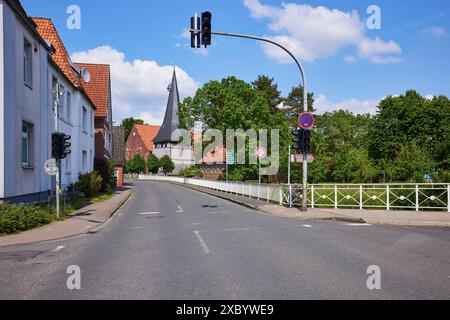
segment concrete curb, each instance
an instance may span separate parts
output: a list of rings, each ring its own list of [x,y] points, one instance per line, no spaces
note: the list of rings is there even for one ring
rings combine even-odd
[[[117,205],[113,209],[110,215],[98,226],[93,226],[90,228],[81,232],[77,232],[66,236],[48,240],[34,241],[26,242],[18,244],[6,245],[1,245],[0,243],[0,248],[6,248],[23,246],[37,244],[41,244],[54,242],[67,240],[84,235],[98,232],[102,228],[106,225],[120,208],[131,198],[134,193],[134,188],[132,188],[126,192],[129,194]]]
[[[96,233],[102,229],[120,209],[134,194],[134,188],[131,188],[128,196],[122,201],[117,205],[114,208],[111,213],[108,217],[101,225],[97,226],[95,226],[86,231],[86,232],[80,234],[89,234]]]

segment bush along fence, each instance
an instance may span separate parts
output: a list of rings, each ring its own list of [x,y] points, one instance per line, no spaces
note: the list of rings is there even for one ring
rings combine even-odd
[[[354,209],[403,210],[426,211],[446,211],[450,213],[450,184],[412,184],[402,183],[400,184],[326,184],[310,185],[308,192],[308,203],[310,208]],[[265,201],[293,207],[301,206],[302,198],[302,187],[298,185],[275,185],[204,180],[198,179],[144,175],[140,175],[138,180],[143,180],[173,182],[253,198]]]

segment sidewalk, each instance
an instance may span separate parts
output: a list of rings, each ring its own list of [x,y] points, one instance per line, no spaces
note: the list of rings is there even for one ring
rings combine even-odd
[[[261,212],[265,214],[287,217],[291,217],[306,221],[313,220],[342,221],[352,223],[360,223],[403,226],[442,227],[450,228],[450,213],[444,212],[424,212],[402,211],[364,210],[363,211],[352,209],[309,209],[307,213],[303,213],[297,208],[289,208],[269,203],[263,201],[221,192],[192,186],[189,186],[189,188],[221,198],[225,199]]]
[[[63,221],[59,221],[42,227],[17,234],[8,236],[0,237],[0,247],[20,245],[36,243],[62,239],[68,238],[93,231],[101,226],[129,199],[133,192],[132,188],[127,187],[116,190],[115,195],[110,199],[100,203],[93,203],[83,208],[72,214]]]

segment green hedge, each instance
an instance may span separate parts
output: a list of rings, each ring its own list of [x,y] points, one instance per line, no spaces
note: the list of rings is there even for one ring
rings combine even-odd
[[[53,216],[45,209],[39,206],[29,206],[5,203],[7,204],[0,204],[0,235],[6,235],[39,227],[47,224],[53,221]]]

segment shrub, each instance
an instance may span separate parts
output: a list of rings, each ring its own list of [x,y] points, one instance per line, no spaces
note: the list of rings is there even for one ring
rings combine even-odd
[[[169,174],[173,172],[175,168],[175,166],[172,160],[169,156],[165,156],[160,159],[160,166],[162,169],[165,175]]]
[[[140,155],[136,155],[135,157],[128,161],[127,162],[125,168],[126,173],[130,173],[139,174],[144,172],[145,170],[145,160]]]
[[[76,185],[77,189],[78,189],[87,197],[92,197],[96,195],[100,192],[102,188],[103,180],[99,173],[95,171],[96,172],[85,174],[80,174],[79,178],[79,182]]]
[[[53,218],[51,214],[49,214],[45,208],[38,206],[27,206],[15,204],[7,204],[0,204],[0,234],[3,235],[10,234],[31,229],[36,228],[49,223],[53,221]]]
[[[101,191],[106,192],[110,191],[113,188],[114,184],[114,166],[112,162],[104,159],[95,158],[94,163],[94,170],[98,172],[102,178],[102,184]]]
[[[147,162],[147,166],[150,173],[154,174],[158,174],[158,173],[160,166],[159,159],[153,154],[151,155],[150,155]]]
[[[200,168],[193,166],[194,167],[189,167],[184,169],[180,171],[179,176],[187,178],[191,178],[200,177],[202,176],[202,172]]]

